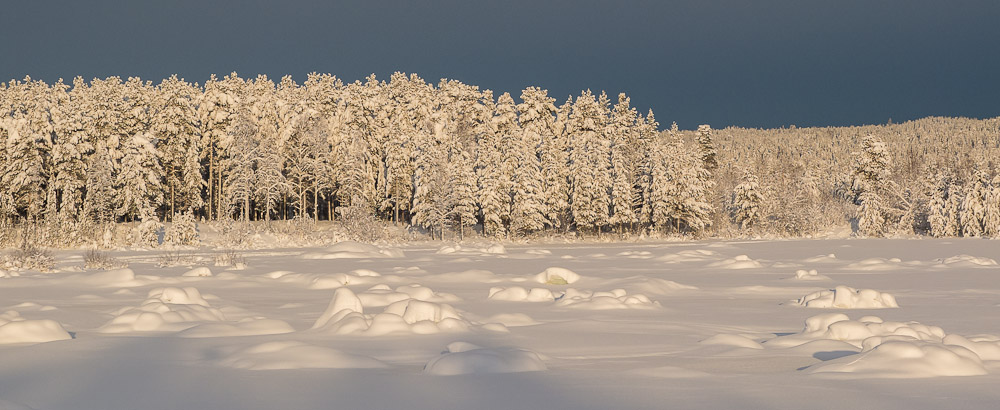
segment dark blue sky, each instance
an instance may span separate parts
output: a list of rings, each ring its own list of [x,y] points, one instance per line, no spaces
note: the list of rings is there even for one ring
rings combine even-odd
[[[931,115],[993,117],[1000,113],[1000,0],[775,0],[601,1],[577,0],[539,1],[324,1],[320,0],[248,1],[170,0],[156,1],[16,0],[0,5],[0,81],[29,75],[48,81],[75,77],[137,76],[157,82],[173,73],[201,83],[212,73],[224,74],[235,71],[248,78],[262,72],[275,78],[288,73],[301,82],[309,72],[329,72],[351,82],[373,72],[384,78],[394,71],[416,72],[431,83],[445,76],[516,96],[529,84],[544,87],[561,102],[585,88],[627,93],[642,111],[652,107],[664,129],[673,121],[688,130],[702,123],[756,127],[869,124],[918,118]]]

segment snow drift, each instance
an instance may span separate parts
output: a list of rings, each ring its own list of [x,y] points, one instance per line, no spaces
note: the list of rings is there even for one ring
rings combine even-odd
[[[19,313],[15,311],[8,311],[0,315],[0,344],[15,344],[38,343],[61,340],[67,340],[72,338],[70,334],[65,330],[61,324],[53,320],[46,319],[30,320],[21,317]]]
[[[838,286],[833,289],[815,292],[804,296],[794,302],[800,306],[812,308],[868,309],[891,308],[895,308],[899,307],[893,295],[887,293],[883,293],[872,289],[857,289],[845,286]]]
[[[538,354],[529,350],[509,347],[503,348],[484,348],[470,343],[460,342],[450,343],[440,357],[436,357],[427,363],[424,368],[424,374],[443,376],[489,373],[507,373],[541,371],[548,370]]]
[[[112,320],[97,330],[101,332],[110,333],[156,331],[178,331],[190,328],[204,322],[218,322],[226,320],[223,313],[210,305],[196,288],[190,287],[178,288],[172,287],[150,289],[147,298],[138,307],[126,308],[118,312]]]

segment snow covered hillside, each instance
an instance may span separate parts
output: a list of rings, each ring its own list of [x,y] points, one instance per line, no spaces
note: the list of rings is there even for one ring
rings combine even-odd
[[[995,408],[1000,399],[1000,247],[996,241],[979,239],[869,240],[830,240],[516,245],[432,243],[392,246],[346,242],[311,248],[252,249],[228,254],[210,248],[165,251],[110,251],[103,269],[85,268],[85,251],[56,251],[51,271],[0,269],[0,409],[435,409],[726,409],[875,408],[884,409]]]

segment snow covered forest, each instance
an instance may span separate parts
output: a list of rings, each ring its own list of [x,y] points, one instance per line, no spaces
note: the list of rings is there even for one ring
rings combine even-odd
[[[119,222],[140,222],[135,242],[154,242],[163,222],[296,220],[392,223],[438,238],[474,235],[506,239],[553,233],[634,236],[799,237],[846,229],[860,236],[932,235],[937,236],[1000,236],[1000,177],[994,160],[1000,153],[1000,119],[929,118],[898,124],[835,128],[713,129],[706,124],[693,131],[662,130],[651,110],[643,115],[630,105],[628,96],[585,91],[560,103],[541,88],[527,87],[518,98],[448,79],[432,85],[416,75],[397,73],[386,81],[374,77],[348,84],[330,74],[312,74],[300,85],[287,76],[276,83],[265,76],[244,80],[235,73],[197,85],[173,76],[156,84],[135,78],[47,83],[28,78],[0,85],[0,245],[12,244],[14,227],[30,225],[69,245],[90,239],[94,230]],[[183,244],[185,232],[174,231],[165,238]]]

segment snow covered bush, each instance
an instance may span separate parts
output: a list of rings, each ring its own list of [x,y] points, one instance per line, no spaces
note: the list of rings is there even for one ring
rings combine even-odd
[[[339,221],[341,227],[347,235],[352,239],[363,242],[373,242],[382,238],[382,227],[368,208],[356,204],[351,206],[343,207],[339,209],[340,217]]]
[[[158,221],[154,216],[149,218],[145,219],[137,226],[133,230],[131,236],[132,245],[146,247],[157,247],[160,243],[160,237],[163,232],[163,224]]]
[[[191,211],[177,214],[174,220],[169,227],[165,230],[164,237],[164,242],[172,245],[189,246],[196,246],[199,242],[199,236],[197,224]]]
[[[108,253],[95,249],[91,249],[84,255],[84,269],[100,269],[109,270],[123,268],[128,266],[127,262],[122,261],[113,257]]]

